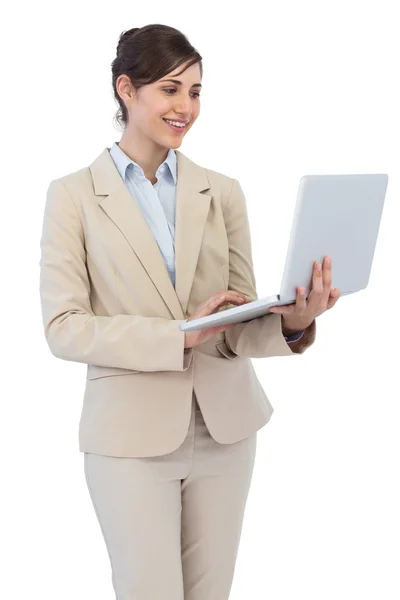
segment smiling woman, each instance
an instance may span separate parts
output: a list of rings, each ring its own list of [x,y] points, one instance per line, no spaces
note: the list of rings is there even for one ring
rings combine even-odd
[[[142,166],[145,176],[153,185],[157,183],[156,171],[161,163],[166,159],[168,152],[179,148],[185,136],[194,124],[200,113],[200,91],[202,87],[202,57],[192,45],[184,34],[175,28],[160,24],[155,24],[132,29],[121,34],[117,48],[117,55],[112,64],[112,84],[114,96],[119,105],[115,119],[118,125],[122,125],[123,131],[119,146],[123,152]]]
[[[254,465],[258,430],[269,421],[273,410],[249,358],[293,355],[282,333],[281,315],[273,314],[245,323],[185,332],[179,328],[185,321],[212,314],[225,304],[237,305],[257,298],[246,199],[237,179],[197,164],[178,149],[199,115],[203,59],[180,30],[156,23],[121,33],[112,67],[112,86],[119,108],[116,118],[123,135],[86,167],[52,181],[48,189],[41,242],[40,285],[44,331],[51,351],[59,358],[88,364],[87,377],[79,428],[79,450],[84,453],[85,479],[109,553],[114,590],[119,600],[229,598],[245,508]]]
[[[160,24],[156,24],[128,30],[121,35],[117,48],[117,55],[112,64],[112,83],[115,98],[120,106],[115,120],[125,128],[128,124],[130,116],[128,108],[118,88],[119,77],[123,76],[125,81],[129,81],[136,92],[145,86],[149,86],[157,82],[156,92],[161,91],[164,97],[185,93],[189,85],[188,95],[196,102],[200,98],[201,80],[203,74],[202,57],[190,43],[185,35],[177,29]],[[183,130],[188,130],[188,123],[194,121],[191,109],[188,115],[183,117],[170,111],[161,117],[186,124]],[[190,77],[177,78],[184,71],[190,69],[195,64],[195,68],[190,70]],[[180,135],[183,131],[174,125],[168,125],[170,131],[177,131]],[[171,76],[171,72],[178,70],[181,66],[185,68]],[[172,82],[176,87],[166,86]]]

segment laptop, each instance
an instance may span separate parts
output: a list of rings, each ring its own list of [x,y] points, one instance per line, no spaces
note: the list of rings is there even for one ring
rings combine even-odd
[[[332,287],[340,288],[341,296],[352,294],[366,288],[368,284],[384,205],[388,181],[388,174],[331,174],[329,175],[305,175],[300,180],[284,270],[279,293],[238,306],[180,324],[181,331],[191,331],[205,328],[249,321],[268,314],[271,307],[295,303],[296,299],[297,287],[304,287],[307,299],[312,287],[312,276],[314,261],[322,262],[326,255],[332,256]]]

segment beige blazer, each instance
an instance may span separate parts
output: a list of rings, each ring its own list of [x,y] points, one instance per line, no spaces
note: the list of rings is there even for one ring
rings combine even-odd
[[[178,328],[195,310],[198,304],[218,291],[229,289],[243,292],[254,300],[258,299],[254,274],[249,226],[245,197],[238,181],[215,171],[199,166],[177,149],[178,174],[175,241],[176,263],[176,285],[174,289],[158,245],[106,149],[89,166],[50,182],[47,192],[41,241],[40,294],[45,337],[52,353],[58,358],[88,364],[79,431],[79,451],[122,457],[156,456],[172,452],[182,443],[188,430],[194,389],[210,433],[218,443],[228,444],[252,435],[269,421],[273,408],[256,375],[251,358],[295,355],[281,333],[281,315],[270,314],[236,326],[191,349],[184,349],[184,333]],[[315,320],[302,338],[302,346],[295,353],[302,353],[315,341]]]

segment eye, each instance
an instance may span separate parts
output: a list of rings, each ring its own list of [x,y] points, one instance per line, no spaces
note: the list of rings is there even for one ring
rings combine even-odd
[[[177,90],[174,88],[169,88],[164,90],[165,92],[169,92],[170,91],[174,92]],[[194,92],[194,96],[197,98],[200,97],[200,93],[196,92]],[[170,95],[172,94],[168,94],[166,95]]]

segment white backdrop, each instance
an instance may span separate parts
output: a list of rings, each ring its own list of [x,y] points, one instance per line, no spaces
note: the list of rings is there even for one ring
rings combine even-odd
[[[2,478],[0,596],[9,600],[37,597],[43,600],[113,600],[108,554],[86,489],[82,455],[78,450],[78,428],[87,366],[59,360],[49,352],[42,328],[39,293],[39,244],[46,190],[50,181],[88,165],[102,150],[121,138],[112,121],[117,107],[112,95],[110,66],[121,31],[155,22],[180,28],[203,56],[204,71],[201,115],[179,149],[199,164],[239,179],[247,198],[259,298],[278,292],[300,176],[312,173],[389,173],[389,183],[369,288],[339,301],[334,309],[317,319],[317,341],[304,355],[252,361],[275,410],[272,420],[259,432],[257,457],[231,595],[231,600],[355,600],[397,600],[400,596],[399,382],[400,345],[399,224],[400,95],[398,84],[399,28],[395,2],[335,1],[248,2],[241,8],[228,3],[153,2],[144,4],[122,1],[108,5],[95,2],[20,2],[3,12],[1,41],[2,81],[2,127],[1,312],[2,316],[1,435]]]

